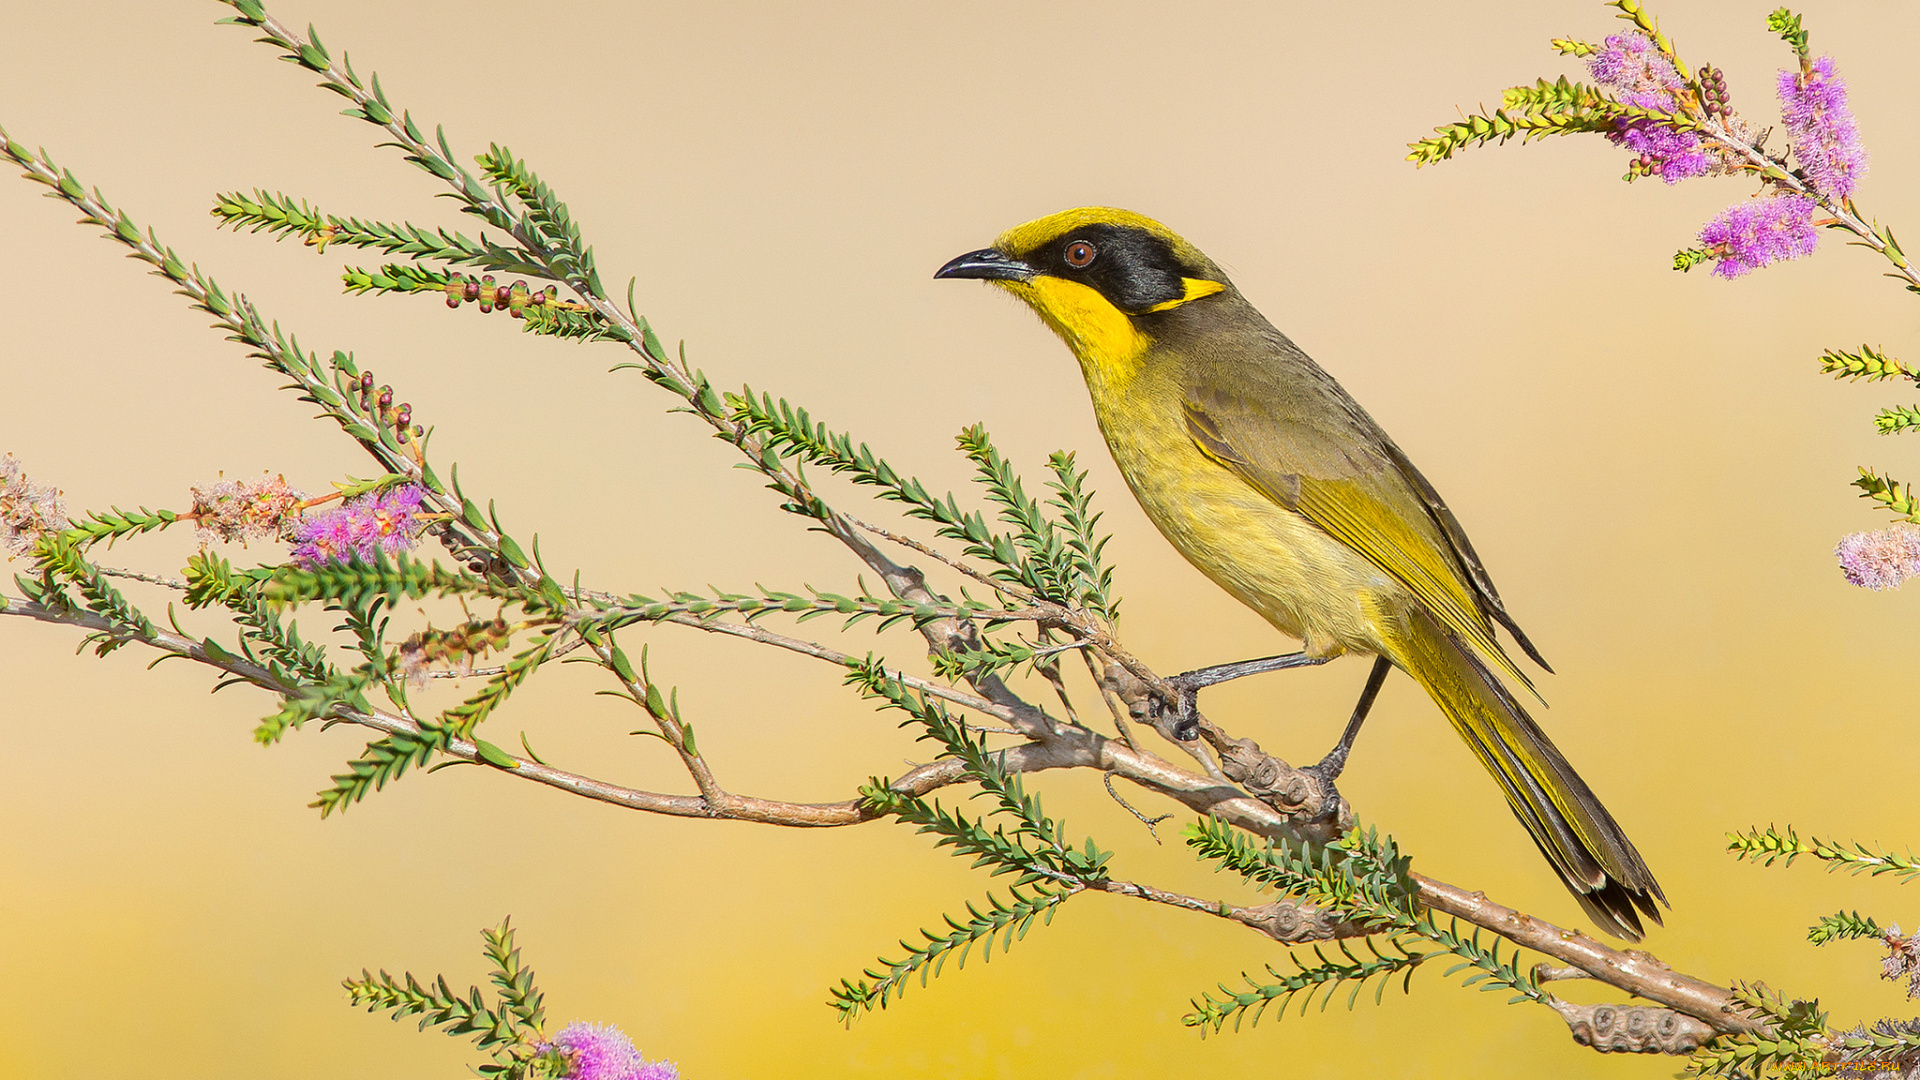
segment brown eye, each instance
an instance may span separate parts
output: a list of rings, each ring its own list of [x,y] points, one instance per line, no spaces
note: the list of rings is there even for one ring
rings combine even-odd
[[[1096,248],[1091,244],[1083,240],[1078,240],[1068,244],[1064,250],[1064,259],[1069,266],[1076,269],[1082,269],[1090,265],[1097,253]]]

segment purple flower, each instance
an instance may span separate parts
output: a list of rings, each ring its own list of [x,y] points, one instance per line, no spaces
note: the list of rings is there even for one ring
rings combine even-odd
[[[1672,93],[1686,87],[1674,66],[1645,35],[1636,30],[1623,34],[1609,36],[1588,62],[1589,70],[1597,83],[1620,92],[1621,100],[1641,108],[1671,110],[1674,102]]]
[[[371,563],[381,551],[391,556],[412,547],[421,527],[417,517],[424,493],[417,485],[407,484],[386,489],[377,495],[366,495],[348,501],[339,508],[303,518],[296,527],[292,559],[308,569],[355,559]]]
[[[1841,568],[1849,583],[1877,591],[1898,587],[1907,579],[1920,573],[1920,531],[1908,526],[1898,526],[1888,529],[1851,534],[1840,541],[1835,550]]]
[[[1648,111],[1670,113],[1676,108],[1675,92],[1687,88],[1673,64],[1646,36],[1636,31],[1608,37],[1587,63],[1596,83],[1613,90],[1622,103]],[[1660,176],[1668,185],[1712,172],[1720,163],[1720,154],[1704,147],[1694,132],[1676,130],[1648,119],[1622,120],[1606,138],[1640,156],[1647,173]]]
[[[1806,196],[1789,194],[1748,200],[1727,208],[1700,232],[1701,243],[1717,261],[1713,272],[1730,280],[1777,261],[1801,257],[1813,252],[1817,237],[1811,218],[1817,204]]]
[[[560,1075],[567,1080],[679,1080],[677,1068],[669,1062],[645,1062],[629,1037],[615,1026],[576,1022],[558,1032],[551,1041],[540,1045],[542,1052],[558,1052],[566,1062]]]
[[[1649,171],[1669,184],[1708,174],[1720,164],[1720,156],[1712,150],[1704,149],[1697,134],[1657,126],[1649,121],[1622,121],[1620,129],[1606,136],[1612,141],[1646,158]]]
[[[1822,194],[1838,198],[1848,197],[1867,168],[1867,155],[1859,140],[1856,123],[1847,102],[1846,82],[1835,75],[1832,58],[1823,56],[1813,61],[1805,73],[1789,70],[1778,73],[1778,89],[1790,149],[1814,189]]]

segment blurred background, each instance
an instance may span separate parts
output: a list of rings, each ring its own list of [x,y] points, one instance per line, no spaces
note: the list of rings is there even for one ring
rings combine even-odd
[[[1860,464],[1912,478],[1916,455],[1869,423],[1899,388],[1836,385],[1816,372],[1824,346],[1911,350],[1914,310],[1875,257],[1827,234],[1816,257],[1728,283],[1668,262],[1748,181],[1619,182],[1627,157],[1595,137],[1483,150],[1416,172],[1404,145],[1521,81],[1583,72],[1546,43],[1623,29],[1599,3],[766,5],[285,0],[269,10],[320,35],[463,156],[506,143],[570,202],[614,292],[632,275],[639,310],[718,382],[783,393],[940,489],[972,487],[951,435],[981,421],[1033,481],[1050,450],[1077,449],[1104,499],[1129,646],[1164,673],[1283,650],[1287,643],[1179,560],[1131,502],[1099,441],[1076,367],[1059,343],[1010,299],[930,273],[1014,223],[1077,204],[1118,204],[1162,219],[1225,265],[1246,294],[1356,395],[1448,497],[1520,621],[1556,667],[1542,722],[1636,840],[1674,904],[1647,947],[1678,969],[1718,981],[1761,978],[1855,1020],[1909,1010],[1868,943],[1808,947],[1805,926],[1840,908],[1912,923],[1912,896],[1887,883],[1733,863],[1726,831],[1789,822],[1806,833],[1903,845],[1920,833],[1906,757],[1918,731],[1906,667],[1920,596],[1846,586],[1830,553],[1840,535],[1884,523],[1847,485]],[[25,1078],[460,1075],[469,1045],[351,1010],[338,981],[368,966],[481,981],[480,929],[512,914],[555,1023],[611,1021],[694,1078],[930,1076],[1671,1076],[1678,1061],[1600,1056],[1573,1045],[1558,1018],[1419,973],[1413,995],[1203,1039],[1177,1023],[1193,995],[1286,955],[1224,922],[1091,895],[989,965],[975,962],[842,1031],[825,992],[989,884],[899,826],[805,832],[645,817],[469,768],[415,776],[325,822],[306,804],[368,736],[310,728],[265,751],[248,734],[273,701],[132,649],[95,661],[69,630],[0,618],[1,816],[0,1072]],[[436,430],[433,451],[561,573],[605,589],[855,587],[852,559],[789,515],[659,390],[616,365],[622,350],[536,339],[432,297],[343,297],[339,269],[380,259],[215,230],[212,195],[259,186],[309,199],[329,213],[472,229],[363,124],[207,3],[7,6],[0,119],[315,349],[350,349]],[[32,184],[0,183],[11,315],[0,357],[0,446],[80,510],[139,505],[185,509],[191,484],[270,471],[311,492],[369,468],[364,456],[188,308]],[[814,662],[666,626],[637,634],[733,791],[824,802],[927,753]],[[1341,785],[1364,819],[1396,834],[1423,870],[1568,926],[1589,928],[1467,752],[1409,680],[1394,677]],[[1860,205],[1899,229],[1919,204],[1908,74],[1920,8],[1865,1],[1806,9],[1814,50],[1837,57],[1873,160]],[[489,723],[489,738],[625,785],[685,791],[688,781],[591,668],[546,672]],[[1209,715],[1295,761],[1331,745],[1367,670],[1358,659],[1208,691]],[[1690,63],[1724,67],[1736,110],[1772,124],[1774,73],[1790,61],[1757,3],[1672,0],[1655,11]],[[1249,892],[1193,863],[1168,821],[1160,847],[1085,774],[1034,780],[1070,831],[1114,847],[1120,875],[1244,903]],[[105,561],[173,573],[194,547],[187,530],[120,545]],[[917,638],[855,630],[844,647],[919,664]],[[229,550],[244,565],[283,554]]]

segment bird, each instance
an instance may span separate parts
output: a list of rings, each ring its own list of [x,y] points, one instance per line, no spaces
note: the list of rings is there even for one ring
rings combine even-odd
[[[1317,664],[1348,653],[1376,657],[1367,687],[1339,745],[1320,766],[1335,776],[1383,679],[1396,667],[1422,686],[1499,786],[1516,817],[1596,926],[1630,942],[1643,938],[1642,913],[1658,924],[1666,897],[1636,848],[1503,679],[1533,691],[1533,685],[1495,637],[1497,623],[1536,664],[1551,670],[1508,612],[1457,518],[1407,456],[1344,389],[1249,302],[1214,261],[1165,226],[1136,212],[1083,206],[1015,226],[989,246],[948,260],[935,278],[984,280],[1025,302],[1066,344],[1081,366],[1099,428],[1118,468],[1146,514],[1172,546],[1207,577],[1302,646],[1298,652],[1190,672],[1171,680],[1183,698],[1176,738],[1194,737],[1191,700],[1201,687],[1249,673]]]

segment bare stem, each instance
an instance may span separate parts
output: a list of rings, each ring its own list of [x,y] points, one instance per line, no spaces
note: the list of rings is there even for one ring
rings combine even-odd
[[[996,579],[971,565],[949,556],[917,540],[891,531],[843,512],[843,517],[860,529],[940,562],[952,569],[993,589],[1031,605],[1043,603],[1039,598],[1014,584]]]

